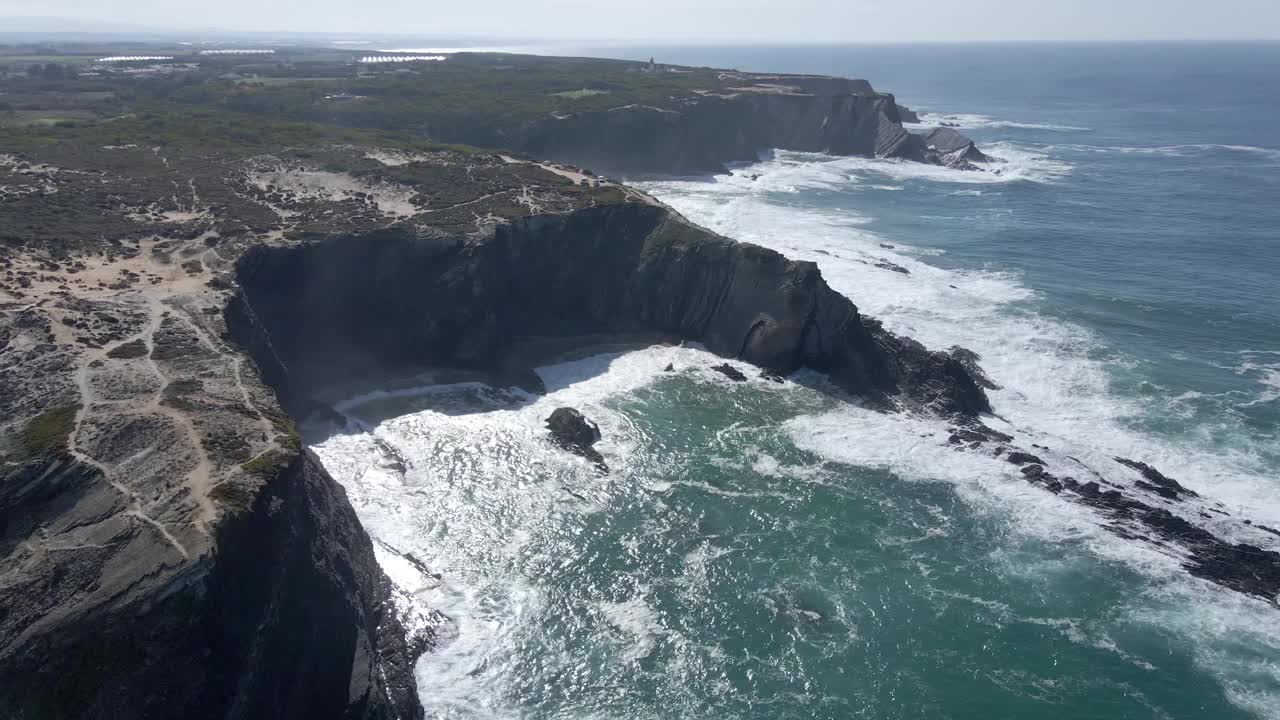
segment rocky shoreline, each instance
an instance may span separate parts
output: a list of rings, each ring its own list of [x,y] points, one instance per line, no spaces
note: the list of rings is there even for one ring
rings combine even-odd
[[[711,353],[757,365],[766,377],[784,376],[804,367],[825,373],[836,387],[859,401],[882,409],[948,418],[956,424],[950,443],[959,451],[988,453],[1017,465],[1026,481],[1092,508],[1109,519],[1109,530],[1129,539],[1178,548],[1188,572],[1223,586],[1273,602],[1280,591],[1280,554],[1251,543],[1231,542],[1188,521],[1165,505],[1196,501],[1196,495],[1142,462],[1118,458],[1115,468],[1063,467],[1042,459],[1047,449],[1019,446],[1013,437],[986,427],[981,417],[993,410],[983,389],[996,387],[980,368],[978,356],[963,348],[935,352],[887,331],[826,285],[814,264],[790,261],[775,252],[719,237],[656,205],[634,204],[582,210],[556,217],[535,217],[502,226],[484,243],[444,245],[410,235],[328,239],[293,248],[254,248],[237,266],[244,298],[263,323],[284,366],[293,368],[286,395],[303,396],[330,380],[312,358],[353,360],[335,365],[349,373],[372,354],[379,359],[378,370],[410,358],[442,366],[490,370],[523,333],[574,340],[609,333],[653,332],[704,345]],[[568,441],[559,444],[602,464],[588,443]],[[1117,472],[1137,472],[1136,492],[1118,479]],[[322,318],[327,334],[309,330],[311,313]],[[730,365],[715,369],[733,380],[747,379]],[[365,317],[390,317],[391,325],[370,327]],[[1204,516],[1224,512],[1210,506],[1195,510]],[[411,327],[394,318],[413,318]],[[324,269],[342,267],[341,275]]]

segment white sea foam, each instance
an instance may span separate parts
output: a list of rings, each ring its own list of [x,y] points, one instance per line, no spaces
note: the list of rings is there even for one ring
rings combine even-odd
[[[1186,144],[1144,147],[1126,146],[1104,146],[1084,144],[1060,144],[1046,147],[1048,151],[1065,150],[1080,152],[1107,153],[1172,157],[1187,157],[1191,158],[1225,153],[1250,155],[1268,160],[1280,160],[1280,149],[1253,146],[1226,144]]]
[[[1273,159],[1280,159],[1280,149],[1265,148],[1261,147],[1224,144],[1185,144],[1179,145],[1148,147],[1117,147],[1109,149],[1126,154],[1146,154],[1176,156],[1191,156],[1217,152],[1229,152],[1251,154]]]
[[[818,263],[827,281],[893,330],[915,337],[933,347],[967,346],[983,355],[983,366],[1004,389],[990,393],[997,410],[1015,426],[1036,432],[1044,444],[1071,450],[1078,457],[1088,456],[1105,468],[1116,455],[1146,460],[1160,467],[1179,468],[1178,480],[1226,504],[1229,510],[1269,524],[1280,522],[1280,502],[1271,501],[1275,488],[1255,453],[1246,448],[1223,452],[1166,441],[1128,429],[1127,420],[1141,414],[1139,403],[1112,394],[1106,362],[1089,358],[1102,352],[1098,340],[1083,328],[1058,322],[1034,312],[1025,302],[1035,297],[1016,275],[995,272],[941,270],[922,261],[914,248],[881,246],[885,239],[859,226],[848,226],[839,211],[792,208],[773,203],[768,196],[731,183],[650,183],[646,187],[695,221],[726,235],[777,249],[785,254]],[[875,255],[911,270],[911,275],[887,272],[863,261]],[[791,167],[788,182],[802,184],[801,171]],[[821,162],[814,173],[827,178],[832,171]]]
[[[808,190],[856,191],[861,189],[894,190],[903,188],[897,182],[920,181],[969,185],[985,185],[1023,181],[1050,184],[1072,171],[1070,164],[1036,147],[1012,142],[997,142],[984,145],[983,150],[996,160],[977,171],[955,169],[902,160],[835,156],[822,154],[779,151],[769,160],[736,169],[732,175],[716,176],[716,182],[762,190],[793,193]],[[687,190],[706,181],[683,181],[677,180],[641,183],[663,189]],[[893,185],[883,183],[884,177],[896,181]],[[863,177],[871,178],[870,182],[863,183]]]
[[[441,610],[456,622],[454,638],[419,662],[418,682],[430,715],[445,717],[522,717],[500,684],[520,671],[512,665],[550,599],[520,571],[536,538],[546,539],[571,516],[595,513],[608,502],[610,483],[620,482],[643,439],[625,415],[609,408],[608,399],[652,383],[669,363],[682,372],[701,372],[708,382],[728,382],[705,368],[721,361],[696,348],[657,347],[637,352],[599,356],[539,369],[548,395],[483,396],[492,408],[461,415],[426,409],[353,434],[335,433],[313,447],[347,492],[370,533],[400,552],[378,554],[391,575],[421,604]],[[981,352],[985,369],[1004,389],[990,393],[1000,416],[992,426],[1043,446],[1056,463],[1074,459],[1115,471],[1115,454],[1150,462],[1235,513],[1280,526],[1274,483],[1247,451],[1185,446],[1133,431],[1128,420],[1142,412],[1140,403],[1113,395],[1098,340],[1085,330],[1035,313],[1034,294],[1015,273],[940,270],[922,260],[938,251],[886,241],[867,227],[868,217],[794,206],[781,200],[800,190],[847,192],[900,167],[895,163],[779,152],[777,157],[715,182],[661,181],[643,185],[695,221],[717,231],[818,263],[831,285],[892,328],[938,348],[961,344]],[[1249,651],[1280,658],[1280,633],[1271,608],[1186,575],[1177,554],[1116,537],[1088,510],[1028,484],[1011,464],[981,454],[957,452],[947,444],[947,426],[932,419],[877,413],[843,404],[817,415],[798,416],[782,427],[794,444],[829,460],[890,470],[906,482],[947,480],[973,509],[998,516],[1029,537],[1070,544],[1146,574],[1151,589],[1124,609],[1137,624],[1179,632],[1234,701],[1264,717],[1280,718],[1280,674],[1268,663],[1240,666]],[[624,663],[642,662],[671,631],[641,592],[593,602],[600,638]],[[576,406],[601,425],[605,439],[597,446],[618,474],[600,478],[586,462],[549,448],[542,424],[552,408]],[[718,460],[766,477],[819,484],[833,481],[826,470],[788,465],[750,446],[740,456]],[[367,394],[338,406],[355,417],[371,403],[417,397],[430,409],[435,396],[482,390],[475,383]],[[726,551],[702,543],[685,555],[682,587],[692,594],[705,584],[708,559]],[[785,492],[713,487],[689,477],[648,483],[655,503],[676,484],[723,496]],[[1270,356],[1260,353],[1242,358],[1241,371],[1274,388]],[[1105,648],[1108,637],[1062,620],[1062,633],[1077,642]],[[1259,543],[1267,536],[1222,522],[1213,530]],[[408,552],[444,577],[439,582],[403,559]],[[1045,571],[1011,559],[1007,572],[1033,574]],[[403,472],[385,459],[388,446],[408,460]],[[875,267],[881,258],[907,268],[910,276]],[[755,381],[761,391],[794,392],[794,387]],[[938,181],[959,183],[944,169]],[[720,440],[743,429],[722,428]]]
[[[1114,480],[1126,477],[1111,458],[1122,456],[1150,462],[1229,511],[1236,519],[1188,517],[1227,537],[1274,548],[1275,538],[1238,523],[1243,516],[1274,526],[1280,523],[1276,484],[1255,447],[1220,448],[1164,439],[1131,429],[1144,409],[1139,400],[1115,395],[1111,390],[1107,356],[1098,339],[1085,329],[1045,317],[1034,310],[1034,295],[1014,274],[936,269],[920,260],[919,248],[884,248],[880,237],[862,227],[847,227],[837,211],[795,210],[735,184],[652,183],[646,188],[693,220],[716,231],[818,263],[829,283],[893,330],[912,336],[933,347],[967,346],[983,355],[982,366],[1003,389],[989,393],[1000,418],[992,426],[1053,450],[1039,451],[1057,461],[1105,469]],[[1275,620],[1274,609],[1186,575],[1179,555],[1113,536],[1092,512],[1027,484],[1012,465],[983,455],[959,453],[947,446],[947,429],[936,421],[842,406],[820,416],[796,418],[785,425],[794,443],[831,460],[888,469],[908,480],[948,480],[972,506],[1001,514],[1027,534],[1054,542],[1073,542],[1110,561],[1122,562],[1146,574],[1156,597],[1136,599],[1132,609],[1157,627],[1170,625],[1165,607],[1183,608],[1186,617],[1211,618],[1212,629],[1174,617],[1173,628],[1193,640],[1197,657],[1236,703],[1265,717],[1280,718],[1280,671],[1267,665],[1239,673],[1240,651],[1229,637],[1248,637],[1248,647],[1280,658],[1280,633],[1267,629]],[[1274,401],[1280,382],[1280,366],[1260,354],[1246,357],[1237,371],[1255,376],[1265,389],[1258,402]],[[910,276],[882,271],[861,261],[875,253],[911,270]],[[826,184],[834,174],[830,163],[858,164],[858,160],[817,161],[811,171]],[[804,186],[803,169],[788,168],[788,183]]]
[[[503,684],[522,675],[516,663],[521,645],[541,631],[539,618],[549,600],[544,587],[532,582],[520,566],[530,561],[529,547],[554,541],[567,516],[595,513],[609,500],[611,482],[624,482],[638,436],[628,420],[603,402],[661,378],[669,364],[682,373],[697,373],[706,382],[731,384],[708,367],[724,361],[696,347],[657,346],[641,351],[600,355],[537,369],[548,393],[539,397],[468,382],[365,393],[335,404],[350,419],[345,430],[319,424],[302,428],[327,469],[342,484],[376,546],[379,561],[409,601],[410,620],[428,607],[448,617],[453,625],[437,649],[422,658],[416,671],[420,693],[429,717],[519,718],[524,715]],[[642,661],[668,631],[640,592],[628,601],[595,603],[594,610],[603,622],[597,639],[627,663]],[[602,478],[587,462],[551,447],[543,423],[554,408],[567,405],[579,408],[602,428],[604,439],[596,445],[616,472]],[[366,415],[388,401],[414,399],[423,409],[378,423]],[[471,398],[466,411],[460,412],[459,395]],[[652,492],[665,493],[672,485],[655,483]],[[775,462],[776,473],[800,472]],[[779,386],[755,378],[762,390]],[[577,656],[567,653],[554,661],[571,662]]]
[[[1237,374],[1254,378],[1261,385],[1261,389],[1256,397],[1244,404],[1248,406],[1257,405],[1274,402],[1280,398],[1280,352],[1272,351],[1242,351],[1240,354],[1243,359],[1239,366],[1234,369]]]
[[[606,620],[611,629],[621,632],[622,638],[608,638],[624,645],[620,658],[627,662],[636,662],[648,656],[656,646],[656,637],[666,633],[666,629],[661,623],[656,612],[639,596],[626,601],[614,603],[605,602],[597,604],[597,608]]]
[[[961,130],[966,129],[1007,128],[1044,130],[1066,132],[1078,132],[1089,131],[1091,128],[1058,124],[1021,122],[995,119],[989,116],[977,114],[945,114],[925,112],[920,112],[919,116],[921,121],[918,125],[926,127],[939,127],[945,124],[959,125]]]
[[[983,148],[996,160],[980,172],[953,169],[894,159],[850,158],[806,152],[779,151],[770,159],[736,169],[709,182],[704,179],[656,179],[631,183],[659,193],[670,193],[674,196],[729,200],[769,193],[794,193],[808,191],[855,192],[868,190],[885,191],[904,191],[904,182],[950,183],[971,186],[1017,182],[1052,183],[1071,172],[1071,165],[1040,150],[1010,142],[997,142]],[[846,210],[818,220],[824,224],[867,224],[871,218]],[[798,214],[806,210],[789,208]],[[887,177],[893,184],[883,183]]]

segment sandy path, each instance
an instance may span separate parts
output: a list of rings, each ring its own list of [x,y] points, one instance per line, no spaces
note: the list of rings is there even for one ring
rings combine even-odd
[[[208,494],[214,484],[212,479],[213,465],[201,442],[199,433],[190,418],[185,414],[162,403],[164,393],[170,381],[152,357],[155,347],[155,334],[165,318],[165,307],[159,298],[149,298],[151,312],[150,323],[142,338],[147,348],[146,360],[161,385],[145,409],[169,418],[174,421],[183,432],[197,455],[197,466],[187,475],[186,484],[200,511],[194,521],[198,530],[207,535],[211,524],[216,517],[216,508]]]
[[[104,352],[99,350],[87,353],[77,373],[77,381],[82,399],[74,421],[73,430],[68,439],[67,452],[77,460],[98,470],[102,479],[110,485],[124,497],[128,505],[126,514],[147,524],[156,530],[185,559],[190,559],[190,553],[180,541],[170,532],[166,526],[148,515],[144,510],[141,502],[134,492],[114,479],[114,472],[79,448],[78,440],[88,413],[94,401],[88,379],[89,363],[104,356]]]

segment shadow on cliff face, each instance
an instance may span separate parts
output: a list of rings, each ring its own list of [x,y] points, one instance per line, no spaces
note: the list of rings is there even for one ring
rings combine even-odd
[[[913,134],[903,127],[904,116],[892,95],[875,92],[865,81],[789,78],[789,82],[808,86],[778,93],[778,87],[735,87],[724,93],[706,93],[694,100],[666,108],[635,104],[603,111],[553,115],[531,121],[520,121],[502,129],[495,144],[492,126],[471,124],[436,127],[437,137],[478,146],[508,146],[542,159],[571,163],[610,173],[648,173],[685,176],[724,172],[726,164],[753,161],[759,153],[777,149],[872,158],[891,158],[974,171],[989,159],[968,139],[951,128],[938,128],[926,135]]]
[[[492,235],[477,239],[422,237],[405,228],[365,236],[327,238],[289,247],[256,247],[237,264],[242,293],[228,308],[228,324],[258,360],[263,374],[296,413],[309,407],[317,390],[361,375],[380,376],[417,365],[488,372],[519,388],[539,390],[531,370],[545,353],[527,351],[531,339],[556,345],[561,353],[621,338],[697,342],[716,355],[743,360],[782,375],[804,367],[828,374],[838,388],[883,407],[912,407],[938,414],[973,416],[991,410],[984,392],[959,360],[888,332],[876,321],[862,317],[851,301],[830,289],[813,263],[794,262],[770,250],[729,240],[687,223],[660,206],[625,204],[523,219],[498,227]]]
[[[432,367],[409,375],[369,375],[357,381],[324,387],[312,398],[306,424],[313,430],[324,428],[324,435],[361,433],[388,420],[425,411],[453,417],[504,410],[518,410],[535,403],[542,396],[608,373],[613,363],[628,352],[673,343],[669,337],[660,335],[629,334],[580,336],[561,338],[526,338],[512,344],[506,365],[509,369],[498,373]],[[535,369],[555,365],[562,366],[550,379],[535,373]],[[571,363],[572,372],[563,371]]]

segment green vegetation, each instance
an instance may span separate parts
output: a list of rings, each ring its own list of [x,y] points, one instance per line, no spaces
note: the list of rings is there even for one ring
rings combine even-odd
[[[148,349],[145,343],[139,339],[119,345],[106,353],[106,357],[114,359],[131,359],[143,357],[148,354]]]
[[[107,145],[140,144],[194,147],[202,149],[267,148],[339,143],[422,149],[441,137],[485,148],[501,148],[505,130],[551,113],[601,111],[634,103],[672,108],[698,90],[722,86],[717,72],[708,68],[656,73],[635,62],[461,52],[443,62],[366,65],[355,62],[358,52],[283,47],[272,56],[198,56],[189,49],[160,46],[67,46],[0,49],[0,93],[9,112],[0,110],[0,146],[13,150],[66,140]],[[132,55],[174,55],[175,61],[106,66],[93,63],[95,56]]]
[[[91,121],[95,118],[91,113],[84,111],[21,111],[0,109],[0,126],[50,126],[73,127],[85,122]]]
[[[297,455],[297,451],[275,450],[242,464],[241,468],[250,475],[268,481],[272,479],[292,462]]]
[[[289,451],[296,452],[302,448],[301,439],[294,422],[278,405],[272,405],[265,409],[258,407],[255,403],[255,407],[279,434],[274,439],[277,444]]]
[[[227,480],[213,487],[209,493],[209,497],[219,505],[227,510],[231,516],[241,516],[246,514],[251,510],[263,483],[254,477],[253,479],[235,479]]]
[[[339,127],[320,123],[267,119],[235,112],[176,107],[158,107],[151,110],[96,122],[11,125],[0,126],[0,145],[11,151],[37,148],[61,142],[113,145],[133,144],[180,147],[193,150],[275,150],[286,147],[338,144],[362,145],[419,150],[448,149],[471,153],[475,149],[462,146],[431,143],[422,138],[399,133]]]
[[[362,147],[415,155],[436,153],[489,154],[523,141],[526,123],[552,113],[606,109],[628,104],[679,105],[696,89],[720,83],[716,71],[652,72],[643,64],[619,61],[460,53],[443,62],[367,65],[356,63],[357,53],[293,48],[271,56],[192,56],[190,49],[118,46],[93,48],[99,55],[174,55],[174,63],[107,65],[90,62],[76,70],[49,70],[48,63],[18,63],[0,53],[0,127],[0,151],[34,167],[73,168],[130,180],[110,186],[67,175],[56,180],[22,167],[9,174],[5,206],[10,222],[0,223],[0,256],[24,248],[42,248],[58,258],[91,249],[111,255],[136,253],[139,243],[167,226],[166,211],[182,211],[174,187],[188,186],[212,212],[208,229],[227,239],[274,227],[281,219],[266,205],[248,200],[227,177],[240,177],[248,159],[261,155],[372,180],[410,186],[433,206],[432,225],[444,232],[474,228],[477,217],[520,218],[531,211],[512,194],[519,180],[530,186],[558,186],[560,197],[576,208],[627,201],[619,189],[582,186],[530,164],[505,164],[491,157],[464,164],[446,158],[440,163],[385,164],[363,153]],[[335,217],[302,215],[290,221],[293,235],[334,231]],[[353,200],[340,224],[363,227],[380,219]],[[89,55],[83,47],[29,48],[21,55]],[[166,403],[187,403],[191,400],[167,395]],[[292,431],[278,426],[277,433],[290,438]],[[468,144],[444,144],[440,137]]]
[[[55,55],[0,55],[0,62],[7,63],[39,63],[60,62],[64,63],[85,62],[91,59],[86,56],[82,57]]]
[[[18,441],[19,456],[15,458],[10,458],[10,462],[22,463],[34,459],[46,457],[67,448],[70,436],[75,427],[75,419],[80,407],[77,403],[50,409],[29,421],[19,434]]]
[[[394,71],[364,73],[322,85],[303,83],[263,88],[228,82],[213,82],[181,88],[170,97],[175,101],[248,113],[320,121],[348,126],[387,129],[415,129],[458,137],[481,116],[490,122],[519,122],[558,112],[600,111],[631,104],[670,106],[674,99],[717,84],[714,72],[664,73],[641,72],[633,62],[481,55],[459,55],[448,60]],[[332,101],[327,96],[339,93],[360,96],[359,100]]]
[[[628,201],[628,196],[621,188],[614,186],[609,186],[598,190],[594,197],[597,204],[602,205],[621,204]]]
[[[209,491],[209,497],[234,516],[240,516],[248,513],[256,501],[263,486],[272,481],[297,458],[300,446],[292,448],[277,450],[266,453],[241,465],[246,475],[230,479],[215,486]]]

